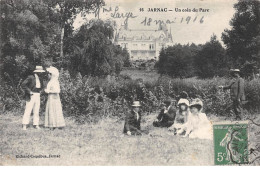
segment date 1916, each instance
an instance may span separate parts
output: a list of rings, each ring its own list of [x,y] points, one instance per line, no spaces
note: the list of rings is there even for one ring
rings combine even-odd
[[[180,23],[184,23],[188,24],[194,22],[192,23],[199,22],[201,25],[204,21],[204,16],[199,17],[197,16],[193,17],[189,16],[185,17],[181,17],[181,18],[174,17],[173,19],[157,20],[153,19],[149,17],[145,17],[143,21],[140,23],[143,24],[145,26],[151,26],[153,24],[159,25],[162,24],[169,24]]]

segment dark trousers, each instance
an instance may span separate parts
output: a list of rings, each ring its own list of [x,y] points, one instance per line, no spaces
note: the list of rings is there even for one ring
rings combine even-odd
[[[237,100],[233,100],[233,109],[236,116],[236,119],[241,120],[242,119],[241,116],[243,112],[243,110],[241,102]]]
[[[153,121],[153,126],[156,127],[171,127],[172,126],[174,122],[172,121],[159,121],[157,122],[156,120],[154,123]]]

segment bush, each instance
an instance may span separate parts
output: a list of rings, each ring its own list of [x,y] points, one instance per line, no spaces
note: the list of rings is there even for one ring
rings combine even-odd
[[[136,81],[131,79],[127,76],[121,76],[115,77],[115,81],[110,81],[106,78],[94,77],[83,77],[79,74],[72,78],[68,71],[60,70],[60,81],[61,91],[60,95],[65,116],[73,117],[78,123],[92,122],[96,122],[100,119],[107,117],[122,119],[130,108],[132,101],[136,100],[137,96],[136,90],[138,85]],[[142,110],[146,113],[156,112],[161,104],[166,98],[170,97],[177,99],[180,92],[185,91],[189,94],[190,98],[198,97],[202,99],[204,104],[204,111],[208,114],[213,114],[217,116],[231,116],[232,103],[230,99],[229,91],[223,91],[217,88],[220,85],[228,85],[229,79],[216,77],[212,79],[199,79],[195,78],[179,79],[173,79],[166,76],[162,76],[157,80],[145,82],[142,90],[144,94]],[[0,98],[1,110],[9,111],[13,111],[14,108],[23,109],[24,104],[20,100],[22,97],[22,92],[18,86],[12,87],[6,84],[2,84],[0,88],[1,92]],[[256,79],[254,80],[246,81],[245,91],[248,102],[245,106],[249,113],[259,113],[260,109],[259,105],[260,99],[260,81]],[[45,103],[47,98],[47,94],[42,94],[42,112],[45,108]]]

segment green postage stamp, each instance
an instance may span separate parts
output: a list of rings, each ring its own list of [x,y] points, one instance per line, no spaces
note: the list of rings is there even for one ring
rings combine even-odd
[[[215,165],[224,165],[247,164],[249,163],[248,142],[248,121],[242,121],[240,122],[223,122],[213,123],[214,145],[214,159]]]

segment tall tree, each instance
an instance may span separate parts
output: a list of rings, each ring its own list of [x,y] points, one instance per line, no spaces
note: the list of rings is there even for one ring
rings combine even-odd
[[[86,16],[86,14],[93,12],[100,8],[104,5],[104,1],[102,0],[43,0],[49,4],[49,7],[56,11],[59,15],[60,35],[60,56],[63,60],[64,52],[64,35],[66,35],[66,33],[65,32],[69,30],[71,31],[72,25],[77,15],[80,14],[83,16]],[[67,30],[66,29],[67,26]]]
[[[1,51],[1,75],[4,72],[11,78],[16,82],[30,71],[30,67],[34,66],[37,64],[43,64],[43,62],[52,57],[51,51],[55,51],[55,46],[57,43],[55,39],[57,34],[57,28],[58,28],[53,19],[54,19],[56,15],[53,11],[48,11],[48,6],[41,0],[0,0],[1,16],[1,41],[0,45]],[[51,14],[54,17],[50,17]]]
[[[113,73],[119,73],[125,63],[127,66],[127,61],[129,60],[129,56],[128,52],[117,46],[113,44],[111,40],[112,40],[114,31],[113,26],[113,22],[109,21],[96,20],[92,20],[87,24],[83,25],[79,30],[73,37],[74,49],[74,53],[69,56],[71,56],[70,65],[75,72],[81,72],[82,76],[87,75],[104,76]]]
[[[158,69],[158,73],[162,74],[166,74],[171,76],[174,77],[181,77],[179,78],[189,77],[194,75],[193,70],[193,57],[197,51],[196,49],[199,48],[195,44],[189,45],[182,45],[178,44],[173,46],[172,46],[165,49],[162,49],[160,53],[159,60],[156,65]]]
[[[226,46],[228,55],[233,58],[234,67],[241,67],[246,61],[257,64],[258,67],[260,67],[260,10],[260,1],[256,0],[239,0],[239,2],[234,5],[236,12],[233,17],[231,21],[230,20],[231,29],[226,29],[222,34],[222,39]]]
[[[210,41],[203,45],[201,50],[194,56],[194,62],[197,73],[198,76],[204,78],[208,78],[216,76],[221,76],[225,75],[226,72],[228,67],[228,62],[227,57],[225,53],[225,50],[217,39],[216,35],[212,34]]]

